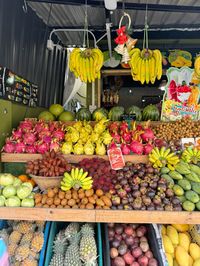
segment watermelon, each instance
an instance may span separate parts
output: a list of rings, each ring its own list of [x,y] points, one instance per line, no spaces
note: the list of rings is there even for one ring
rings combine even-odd
[[[94,121],[98,121],[104,118],[107,119],[108,115],[108,111],[104,108],[97,108],[92,114],[92,118]]]
[[[160,118],[160,112],[157,106],[155,105],[149,104],[151,105],[146,106],[143,110],[143,116],[142,114],[143,121],[151,120],[152,121],[158,121]]]
[[[120,106],[115,106],[117,107],[112,107],[109,112],[108,114],[108,118],[112,121],[120,121],[121,119],[121,117],[124,113],[124,107]]]
[[[131,115],[135,115],[136,117],[136,121],[141,121],[142,119],[142,113],[139,107],[133,105],[131,106],[126,110],[126,114]]]
[[[76,119],[82,121],[90,121],[91,119],[91,112],[86,108],[80,108],[76,114]]]

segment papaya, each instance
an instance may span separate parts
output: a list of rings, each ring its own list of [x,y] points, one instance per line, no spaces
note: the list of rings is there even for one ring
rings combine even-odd
[[[200,194],[200,183],[195,182],[191,182],[192,190],[199,194]]]
[[[190,182],[186,179],[180,179],[182,180],[178,180],[178,185],[180,186],[185,190],[191,190],[191,186]]]
[[[181,174],[183,175],[188,174],[190,173],[190,169],[189,168],[185,163],[181,162],[180,162],[176,165],[175,166],[175,170]]]
[[[190,211],[193,211],[195,208],[195,204],[192,202],[188,200],[187,199],[184,203],[183,201],[183,205],[182,205],[184,210],[192,212]]]
[[[185,177],[189,180],[191,181],[200,183],[200,179],[196,173],[194,172],[189,173],[191,174],[186,174]]]
[[[185,195],[186,199],[194,203],[200,202],[199,201],[200,199],[198,194],[196,192],[189,190],[191,191],[186,191]]]
[[[182,187],[178,185],[174,185],[173,188],[173,192],[174,190],[175,195],[180,196],[184,195],[184,191]]]
[[[191,171],[195,173],[199,176],[200,176],[200,167],[196,166],[198,165],[190,164],[190,167]]]
[[[163,174],[168,174],[170,171],[170,169],[166,167],[162,167],[160,170],[160,173]]]
[[[169,172],[170,177],[176,180],[184,179],[183,178],[183,176],[178,172],[174,170]]]

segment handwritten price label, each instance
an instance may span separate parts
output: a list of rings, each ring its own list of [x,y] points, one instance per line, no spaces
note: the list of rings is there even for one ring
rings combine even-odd
[[[121,150],[118,146],[117,148],[114,148],[110,149],[107,151],[109,159],[111,166],[112,169],[114,170],[118,170],[123,168],[125,164],[123,155],[122,154]]]

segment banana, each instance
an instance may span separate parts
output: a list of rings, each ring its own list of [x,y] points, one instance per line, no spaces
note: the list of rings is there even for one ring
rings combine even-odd
[[[84,172],[82,167],[80,170],[79,168],[79,173],[77,179],[80,179],[82,176]]]
[[[90,67],[90,63],[89,58],[85,58],[85,71],[86,77],[88,82],[91,83],[91,78]]]
[[[75,58],[77,54],[81,52],[80,48],[74,48],[71,53],[70,56],[70,60],[69,65],[70,71],[72,71],[73,73],[75,66]]]
[[[149,67],[150,77],[150,81],[153,85],[155,82],[156,77],[155,72],[155,58],[152,56],[149,60]]]
[[[198,57],[195,59],[194,66],[195,72],[199,77],[200,73],[200,56],[196,56]]]
[[[160,153],[160,157],[164,157],[164,153],[166,149],[165,149],[164,145],[162,148],[161,146]]]
[[[156,70],[157,75],[157,79],[158,79],[160,80],[162,76],[162,56],[161,52],[157,49],[152,52],[155,54],[156,54],[156,60],[157,72]]]
[[[165,150],[163,155],[166,159],[167,157],[170,153],[171,152],[169,148]]]
[[[132,56],[135,52],[140,52],[140,49],[138,48],[132,48],[134,49],[130,50],[129,55],[131,58]]]
[[[149,84],[150,79],[149,72],[149,59],[146,59],[145,62],[145,73],[146,79],[145,77],[146,83],[147,84]]]
[[[141,84],[144,84],[146,78],[145,69],[145,61],[146,60],[142,59],[140,71],[140,80]]]
[[[99,56],[97,63],[96,72],[100,71],[100,70],[103,65],[104,58],[103,54],[100,49],[96,48],[95,48],[91,51],[95,53]]]

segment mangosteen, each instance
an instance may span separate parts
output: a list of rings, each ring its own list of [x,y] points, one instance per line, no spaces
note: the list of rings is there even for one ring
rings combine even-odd
[[[152,166],[148,166],[148,169],[147,167],[146,172],[152,174],[150,173],[154,173],[154,168]]]
[[[141,194],[144,195],[147,193],[147,188],[145,187],[141,187],[140,190]]]
[[[138,210],[140,210],[142,206],[142,202],[141,198],[136,198],[138,199],[135,199],[132,205],[133,207],[133,209]]]
[[[115,195],[113,195],[111,199],[112,200],[112,204],[115,206],[119,205],[121,201],[120,197]]]
[[[139,191],[133,191],[132,196],[135,198],[137,198],[141,196],[141,192]]]
[[[119,184],[116,184],[115,187],[116,190],[118,190],[122,188],[123,187]]]
[[[166,191],[166,196],[169,197],[173,197],[174,195],[174,191],[170,188],[169,187]]]
[[[165,184],[159,183],[158,184],[157,190],[160,191],[165,192],[167,190],[167,186]]]
[[[146,205],[144,206],[149,206],[151,203],[151,198],[146,196],[144,196],[142,197],[143,203]]]
[[[123,205],[121,204],[117,206],[118,211],[119,210],[123,210]]]
[[[125,178],[121,180],[120,183],[122,186],[127,184],[128,182],[126,178]]]
[[[152,199],[153,199],[155,195],[155,191],[151,190],[147,192],[147,196],[151,198]]]
[[[127,193],[124,189],[123,190],[122,188],[118,190],[117,193],[118,194],[120,198],[122,198],[126,197]]]
[[[113,205],[111,207],[112,210],[117,210],[117,207]]]
[[[124,210],[132,210],[133,209],[132,206],[131,206],[127,204],[125,205],[124,206]]]
[[[173,197],[172,200],[172,204],[176,205],[181,204],[180,200],[176,197]]]
[[[128,198],[123,198],[121,202],[122,202],[123,205],[128,204],[129,200],[128,202]]]
[[[156,205],[156,210],[161,211],[165,210],[164,209],[162,205],[158,205],[157,207]]]
[[[153,182],[149,184],[149,188],[150,187],[154,189],[157,188],[157,182],[153,181]]]
[[[172,204],[168,204],[164,206],[165,211],[173,211],[173,205]]]
[[[148,207],[147,205],[147,210],[151,210],[149,211],[155,210],[155,207],[153,203],[151,203]]]
[[[168,198],[164,198],[162,202],[164,202],[162,203],[166,205],[170,204],[170,200]]]
[[[132,196],[128,198],[128,202],[131,203],[134,201],[133,197]]]
[[[123,168],[123,172],[125,172],[129,170],[129,167],[128,166],[124,166]]]
[[[153,203],[156,205],[160,205],[162,202],[160,197],[156,196],[153,198]]]
[[[182,206],[180,205],[174,205],[173,208],[174,211],[182,211]]]
[[[127,192],[131,192],[131,187],[127,184],[123,186],[123,189]]]
[[[145,205],[143,206],[142,206],[140,210],[146,210],[147,209]]]
[[[142,187],[146,187],[144,188],[148,187],[148,183],[146,181],[142,181],[144,182],[141,182],[140,186]]]

